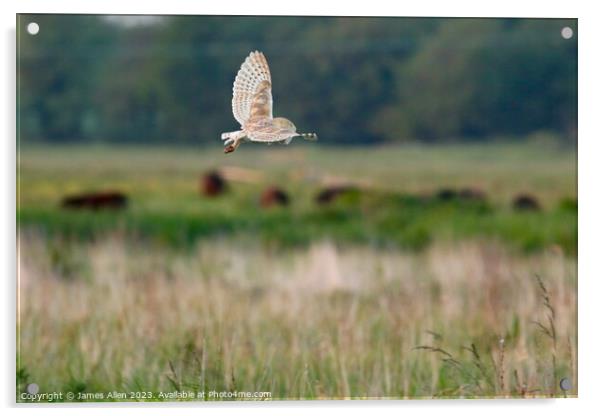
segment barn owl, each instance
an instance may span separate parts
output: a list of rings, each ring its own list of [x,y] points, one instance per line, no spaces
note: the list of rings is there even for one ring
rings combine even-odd
[[[275,142],[289,144],[294,137],[302,137],[308,140],[317,140],[317,135],[313,133],[297,133],[295,125],[288,119],[280,117],[273,118],[272,113],[271,75],[266,58],[262,52],[255,51],[250,54],[243,63],[235,79],[233,87],[232,109],[234,117],[241,125],[241,130],[221,134],[225,146],[224,153],[234,152],[240,144],[245,141],[261,142],[270,144]]]

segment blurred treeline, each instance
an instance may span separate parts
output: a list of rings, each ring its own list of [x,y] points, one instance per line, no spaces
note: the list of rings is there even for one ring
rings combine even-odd
[[[157,18],[69,15],[20,15],[18,29],[18,127],[21,140],[53,142],[102,142],[181,143],[218,142],[220,132],[238,129],[230,108],[232,82],[240,65],[250,50],[262,50],[267,56],[273,73],[274,114],[289,117],[301,131],[316,131],[325,143],[372,143],[414,140],[428,141],[479,140],[503,137],[518,137],[545,130],[568,139],[576,135],[577,89],[577,21],[573,19],[481,19],[174,16]],[[40,33],[33,37],[26,32],[26,25],[33,20],[40,25]],[[567,40],[560,35],[564,26],[570,26],[576,35]]]

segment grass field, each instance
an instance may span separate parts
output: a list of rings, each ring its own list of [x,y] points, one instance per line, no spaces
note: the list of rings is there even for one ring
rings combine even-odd
[[[200,238],[239,234],[248,235],[265,243],[280,246],[304,245],[321,238],[334,237],[337,241],[415,249],[420,249],[432,242],[485,236],[503,241],[520,250],[535,250],[557,245],[574,255],[576,247],[576,177],[575,152],[566,150],[545,150],[533,145],[466,146],[360,149],[314,149],[307,147],[250,149],[225,157],[214,148],[200,150],[80,148],[36,148],[23,150],[20,158],[19,219],[21,225],[40,228],[45,234],[82,238],[95,238],[102,234],[115,231],[169,245],[190,246]],[[67,194],[100,189],[118,189],[130,195],[131,203],[128,211],[116,213],[69,212],[59,209],[60,199]],[[257,183],[233,183],[227,196],[213,200],[198,198],[199,175],[208,169],[232,167],[252,169],[263,178]],[[357,183],[366,189],[325,208],[314,204],[314,195],[327,183],[338,183],[342,181]],[[279,185],[290,194],[293,203],[286,209],[259,209],[259,194],[268,185]],[[469,187],[486,192],[486,201],[441,201],[429,197],[447,187],[456,188]],[[542,212],[516,214],[510,207],[513,198],[518,192],[534,195],[543,207]]]
[[[577,395],[576,284],[576,152],[527,144],[464,145],[443,147],[319,148],[299,144],[288,147],[243,147],[229,157],[216,148],[184,149],[81,147],[21,147],[18,177],[19,281],[17,401],[29,401],[21,395],[31,382],[40,385],[40,392],[74,392],[76,400],[190,400],[173,392],[206,393],[204,399],[233,400],[233,392],[269,392],[271,399],[304,398],[517,397]],[[60,199],[67,194],[104,189],[123,190],[130,198],[128,209],[117,212],[78,212],[61,209]],[[198,195],[199,175],[206,170],[230,168],[245,168],[260,179],[232,182],[226,195],[212,200]],[[328,183],[355,182],[359,190],[326,207],[314,204],[314,195]],[[258,194],[268,185],[279,185],[291,195],[290,206],[261,209]],[[441,188],[480,188],[487,196],[482,200],[441,200],[433,197]],[[528,193],[540,200],[541,211],[515,212],[510,203],[517,193]],[[558,388],[561,377],[570,379],[573,387],[566,393]],[[223,392],[222,396],[208,397],[211,391]]]

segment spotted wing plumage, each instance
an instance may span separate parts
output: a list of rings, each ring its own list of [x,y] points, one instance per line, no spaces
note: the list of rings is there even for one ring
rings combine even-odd
[[[272,108],[271,77],[267,61],[263,53],[256,51],[250,54],[246,59],[239,70],[234,82],[232,104],[233,115],[243,128],[248,124],[250,120],[258,120],[264,118],[272,118]]]

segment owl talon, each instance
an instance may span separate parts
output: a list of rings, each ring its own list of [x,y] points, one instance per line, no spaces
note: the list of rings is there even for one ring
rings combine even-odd
[[[224,148],[224,153],[226,154],[234,152],[236,149],[236,147],[232,145],[229,145]]]

